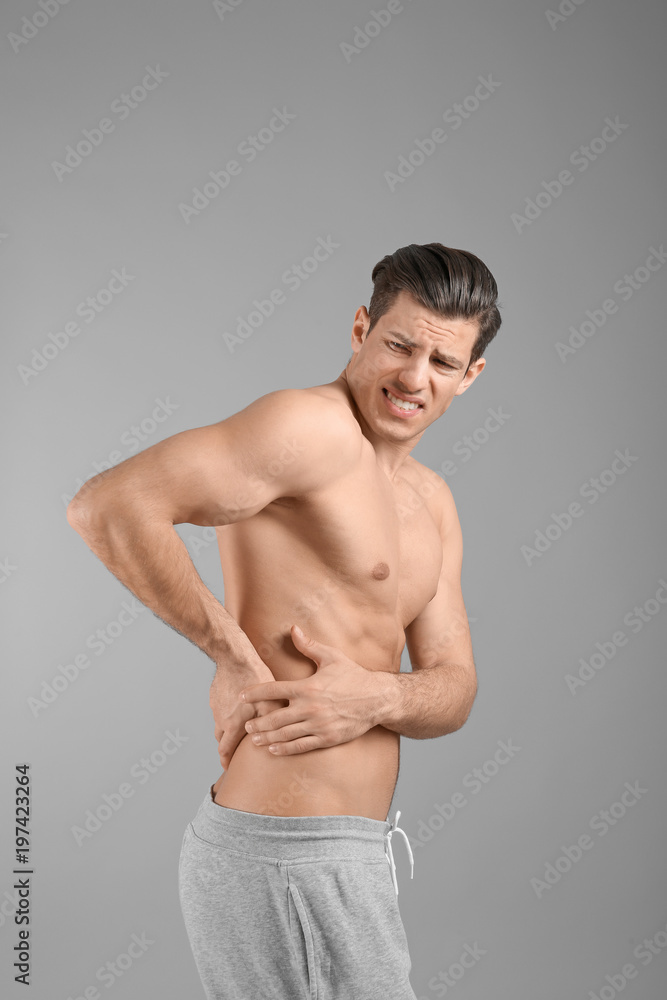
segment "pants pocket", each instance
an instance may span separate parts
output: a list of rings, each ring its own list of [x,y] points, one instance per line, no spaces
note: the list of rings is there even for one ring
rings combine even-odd
[[[304,973],[307,978],[308,995],[311,1000],[317,1000],[318,992],[314,940],[307,913],[302,898],[296,885],[291,882],[287,886],[294,909],[295,920],[290,919],[297,955],[300,960]]]
[[[185,830],[182,840],[178,864],[178,874],[180,879],[184,858],[186,853],[186,842],[188,841],[192,825],[190,822]]]

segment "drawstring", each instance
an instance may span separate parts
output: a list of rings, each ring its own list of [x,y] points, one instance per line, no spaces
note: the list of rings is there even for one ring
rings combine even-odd
[[[401,814],[400,810],[397,810],[394,820],[385,836],[387,841],[386,848],[386,852],[387,860],[390,865],[393,882],[396,894],[399,892],[396,874],[396,866],[394,861],[391,840],[393,833],[399,833],[404,837],[411,863],[411,878],[413,878],[414,866],[414,861],[413,854],[408,837],[404,830],[397,826]]]

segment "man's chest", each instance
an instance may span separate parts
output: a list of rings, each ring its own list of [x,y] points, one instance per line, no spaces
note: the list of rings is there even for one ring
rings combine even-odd
[[[436,592],[443,558],[441,535],[429,505],[415,484],[402,480],[392,483],[384,476],[372,469],[363,469],[300,505],[301,509],[292,511],[298,518],[299,532],[327,566],[328,572],[336,575],[355,596],[361,606],[366,603],[370,610],[383,610],[398,614],[404,625],[412,621]]]

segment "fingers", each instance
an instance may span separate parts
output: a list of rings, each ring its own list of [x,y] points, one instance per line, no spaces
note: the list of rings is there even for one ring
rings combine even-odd
[[[326,745],[321,738],[312,735],[294,739],[287,742],[279,742],[274,745],[269,746],[270,752],[276,756],[289,756],[307,752],[321,748]]]
[[[288,700],[296,695],[297,691],[294,686],[300,682],[278,682],[274,681],[250,686],[242,690],[239,695],[239,698],[242,703],[254,704],[261,701],[276,700]]]
[[[215,721],[215,737],[218,744],[218,751],[222,766],[226,770],[232,757],[241,741],[246,736],[245,723],[255,714],[252,706],[239,705],[232,714],[221,717]]]
[[[289,726],[299,723],[303,723],[303,713],[295,708],[284,708],[277,711],[253,718],[245,723],[245,731],[256,736],[260,735],[264,737],[278,731],[283,731]],[[253,738],[254,743],[267,743],[272,741],[267,739],[257,740]]]
[[[291,626],[291,634],[292,640],[296,648],[306,656],[319,665],[330,660],[334,651],[333,647],[327,645],[305,635],[298,625]]]
[[[242,724],[232,729],[228,729],[224,731],[218,747],[218,751],[221,764],[225,771],[228,767],[231,760],[242,738],[246,735]]]
[[[272,712],[275,712],[277,708],[281,708],[288,707],[290,703],[287,699],[278,699],[275,700],[252,703],[251,708],[254,708],[254,717],[263,717]]]
[[[253,734],[250,739],[257,747],[267,747],[271,753],[277,756],[292,755],[327,746],[323,738],[310,734],[309,728],[302,723],[296,723],[274,730]],[[246,734],[243,730],[239,733],[226,729],[219,744],[219,755],[222,767],[226,770],[239,743]]]

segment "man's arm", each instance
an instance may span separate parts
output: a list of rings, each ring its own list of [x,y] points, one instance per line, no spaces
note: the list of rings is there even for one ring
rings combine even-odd
[[[247,636],[202,581],[174,525],[185,522],[205,526],[225,525],[253,516],[278,497],[316,488],[346,460],[353,439],[333,409],[321,412],[329,403],[298,390],[283,390],[264,397],[220,423],[182,432],[158,443],[87,482],[70,503],[67,512],[69,522],[112,573],[153,612],[203,650],[218,666],[211,693],[218,740],[227,729],[227,751],[234,735],[239,735],[226,757],[227,762],[244,734],[243,723],[255,713],[248,705],[239,714],[238,691],[243,685],[272,679],[272,673],[258,655]],[[236,712],[233,723],[226,717]]]
[[[394,673],[366,669],[337,649],[291,630],[294,646],[317,664],[317,672],[306,679],[263,683],[241,692],[241,697],[251,702],[266,698],[289,699],[289,706],[271,711],[246,723],[246,730],[254,734],[253,740],[278,755],[295,754],[352,740],[377,725],[416,739],[434,738],[458,730],[468,718],[478,688],[467,616],[461,592],[462,542],[460,525],[451,491],[443,482],[435,495],[439,497],[440,532],[443,548],[443,562],[436,595],[404,632],[412,664],[412,673]]]
[[[385,691],[386,701],[381,709],[378,723],[409,738],[424,739],[441,736],[461,728],[469,716],[477,691],[477,680],[467,615],[461,591],[462,539],[460,524],[451,490],[444,482],[438,493],[441,514],[440,531],[443,548],[443,561],[436,595],[404,632],[413,672],[388,675]]]

